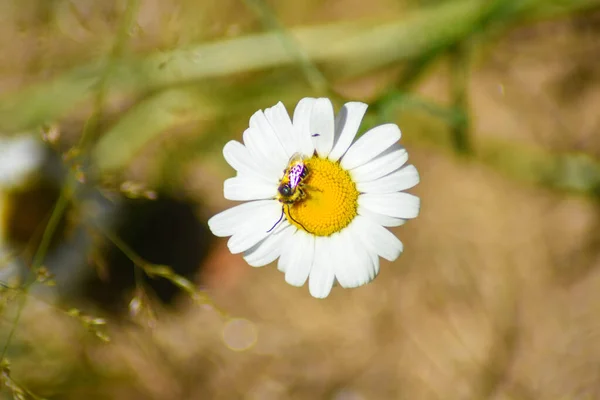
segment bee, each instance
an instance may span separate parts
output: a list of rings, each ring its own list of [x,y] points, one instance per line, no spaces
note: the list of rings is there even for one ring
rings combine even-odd
[[[309,171],[304,161],[306,159],[299,153],[295,153],[290,159],[287,167],[284,171],[284,175],[278,187],[278,197],[279,201],[285,204],[292,204],[304,198],[305,197],[305,193],[303,189],[303,181],[307,176]]]
[[[282,205],[282,211],[279,219],[272,228],[266,232],[270,232],[282,221],[284,214],[284,207],[288,205],[288,214],[290,218],[308,232],[308,230],[299,222],[292,217],[289,209],[290,205],[302,200],[306,197],[306,193],[304,190],[304,181],[308,175],[309,171],[305,163],[305,158],[301,153],[296,153],[291,156],[282,178],[279,183],[278,190],[277,199]]]

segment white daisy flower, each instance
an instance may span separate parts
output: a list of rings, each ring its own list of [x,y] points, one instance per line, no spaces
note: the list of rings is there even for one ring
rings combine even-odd
[[[208,222],[211,231],[218,237],[229,237],[228,248],[234,254],[241,253],[250,266],[261,267],[278,259],[278,269],[285,273],[285,280],[291,285],[301,287],[308,281],[310,294],[317,298],[327,298],[336,280],[344,288],[358,287],[372,281],[379,273],[379,256],[392,262],[403,252],[403,245],[386,227],[396,227],[419,215],[420,198],[401,191],[414,187],[420,180],[414,165],[405,165],[408,158],[406,150],[397,143],[402,135],[397,125],[387,124],[375,127],[354,141],[368,105],[358,102],[347,102],[335,118],[332,103],[326,98],[304,98],[297,104],[292,121],[281,102],[266,110],[256,112],[250,119],[250,126],[243,134],[244,145],[234,140],[227,143],[223,150],[224,158],[237,172],[237,176],[224,182],[224,195],[226,199],[245,202],[212,217]]]

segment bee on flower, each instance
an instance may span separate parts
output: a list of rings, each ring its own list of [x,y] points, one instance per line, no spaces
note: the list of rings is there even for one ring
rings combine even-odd
[[[304,161],[304,157],[299,153],[294,153],[290,159],[287,167],[284,171],[283,177],[280,181],[278,188],[277,200],[282,204],[282,209],[280,218],[268,232],[272,231],[279,223],[283,218],[285,211],[284,207],[288,204],[288,214],[291,219],[294,220],[289,211],[289,205],[293,204],[304,199],[306,195],[303,181],[306,177],[308,173],[308,169]],[[294,221],[305,230],[306,230],[299,221]]]
[[[355,141],[359,127],[368,105],[358,102],[346,103],[336,117],[330,99],[305,98],[298,103],[291,120],[282,103],[254,114],[250,120],[250,127],[243,133],[243,143],[231,141],[225,145],[223,152],[225,159],[237,172],[237,176],[226,180],[224,186],[224,198],[245,202],[212,217],[208,225],[215,236],[228,237],[228,249],[234,254],[243,253],[244,259],[252,266],[261,267],[278,259],[278,269],[285,273],[285,281],[294,286],[303,286],[307,280],[311,295],[318,298],[327,297],[336,281],[344,288],[358,287],[372,281],[379,273],[379,256],[393,262],[403,251],[403,244],[385,227],[395,227],[418,215],[420,207],[419,197],[403,192],[419,183],[419,174],[413,165],[405,165],[408,158],[406,150],[398,144],[401,134],[396,124],[385,124],[371,129]]]
[[[303,199],[305,195],[303,188],[303,179],[308,175],[308,169],[304,161],[304,157],[299,153],[295,153],[291,158],[278,187],[278,197],[279,201],[285,204],[292,204],[297,201]]]

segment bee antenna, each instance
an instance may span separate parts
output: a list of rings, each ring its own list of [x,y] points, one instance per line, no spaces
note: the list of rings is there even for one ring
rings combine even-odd
[[[304,227],[304,225],[292,217],[289,206],[289,203],[288,205],[288,214],[292,220],[293,221],[299,225],[307,232],[313,234],[309,230]]]
[[[266,232],[269,233],[282,221],[284,214],[284,208],[282,204],[282,209],[280,219]],[[289,206],[288,208],[288,213],[289,211]]]

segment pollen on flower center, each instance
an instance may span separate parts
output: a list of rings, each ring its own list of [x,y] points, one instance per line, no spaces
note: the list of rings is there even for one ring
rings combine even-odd
[[[283,209],[289,222],[297,227],[317,236],[328,236],[345,228],[357,216],[358,199],[359,193],[348,171],[345,170],[336,162],[314,156],[304,162],[309,171],[303,186],[306,196],[301,200]]]

